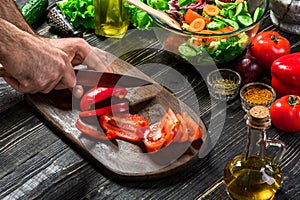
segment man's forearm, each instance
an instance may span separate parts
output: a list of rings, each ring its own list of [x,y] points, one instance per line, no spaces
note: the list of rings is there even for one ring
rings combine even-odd
[[[22,30],[26,31],[30,33],[35,33],[32,29],[28,24],[24,18],[22,14],[18,8],[14,0],[1,0],[0,7],[0,18],[1,18],[13,24]]]

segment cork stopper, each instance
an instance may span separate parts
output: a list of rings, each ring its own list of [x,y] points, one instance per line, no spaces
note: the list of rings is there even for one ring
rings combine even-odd
[[[261,127],[262,128],[270,126],[271,124],[269,109],[265,106],[254,106],[254,107],[250,109],[248,118],[249,117],[251,125],[253,125],[257,127]]]

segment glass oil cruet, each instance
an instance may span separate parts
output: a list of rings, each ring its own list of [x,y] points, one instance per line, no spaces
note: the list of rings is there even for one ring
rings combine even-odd
[[[246,123],[248,127],[248,134],[245,152],[235,157],[227,163],[224,169],[224,179],[227,188],[227,192],[231,199],[244,200],[265,200],[273,199],[277,190],[279,189],[282,181],[282,174],[279,163],[285,151],[285,145],[280,141],[267,139],[267,130],[270,126],[271,122],[268,108],[264,106],[254,106],[246,115]],[[275,154],[275,156],[270,156],[266,155],[266,149],[272,146],[280,149]]]

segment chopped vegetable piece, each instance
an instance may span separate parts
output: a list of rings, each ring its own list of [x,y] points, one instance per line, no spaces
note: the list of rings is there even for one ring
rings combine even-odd
[[[198,18],[194,20],[193,20],[191,24],[190,23],[189,31],[194,32],[199,32],[205,28],[205,22],[202,18]]]
[[[110,140],[114,138],[115,138],[116,135],[113,133],[109,133],[105,134],[105,133],[98,130],[94,128],[93,128],[79,120],[77,120],[75,124],[76,128],[82,132],[83,133],[87,135],[96,139],[105,140]]]
[[[250,16],[246,15],[238,15],[237,18],[238,23],[243,27],[251,25],[253,22],[252,18]]]
[[[143,138],[145,130],[148,129],[149,123],[147,119],[140,115],[136,114],[133,115],[129,113],[116,113],[118,114],[111,115],[105,114],[107,115],[101,115],[99,119],[102,128],[107,132],[111,133],[115,133],[116,137],[128,141],[133,142],[137,142],[141,140]]]
[[[189,45],[185,43],[180,45],[179,45],[178,49],[179,53],[183,55],[184,56],[190,57],[195,56],[197,55],[197,51],[192,47]]]
[[[235,17],[241,14],[244,10],[245,4],[242,2],[240,2],[239,4],[238,2],[235,13],[233,17]]]
[[[209,23],[206,25],[206,27],[207,29],[212,30],[218,30],[224,27],[225,26],[224,23],[217,21],[213,21]]]
[[[187,24],[191,24],[192,22],[193,21],[198,18],[202,18],[206,23],[210,22],[210,19],[208,18],[206,18],[202,16],[196,12],[191,9],[188,9],[185,15],[184,14],[184,19]]]
[[[94,87],[84,94],[80,102],[80,107],[82,111],[84,111],[90,109],[91,106],[97,102],[98,102],[112,96],[115,96],[119,98],[123,98],[125,97],[127,93],[127,89],[125,88],[114,88],[98,87]]]
[[[256,9],[253,15],[253,22],[255,22],[260,18],[263,13],[263,9],[259,7],[257,8]]]
[[[161,124],[162,123],[158,122],[154,124],[153,124],[145,131],[144,138],[143,142],[144,142],[147,152],[154,152],[159,150],[160,149],[161,149],[165,142],[165,138],[164,138],[162,133],[161,130]]]
[[[98,116],[105,114],[116,113],[127,111],[129,110],[129,106],[128,102],[123,102],[121,103],[120,103],[104,107],[93,110],[89,110],[80,112],[79,115],[81,117]]]
[[[207,4],[203,9],[203,13],[204,11],[207,15],[211,16],[215,16],[219,14],[220,10],[217,6],[211,4]]]
[[[164,136],[165,140],[165,141],[164,145],[167,146],[173,141],[173,139],[177,133],[177,132],[179,128],[179,122],[174,112],[169,108],[165,115],[164,115],[160,121],[161,123],[162,128],[161,131]]]

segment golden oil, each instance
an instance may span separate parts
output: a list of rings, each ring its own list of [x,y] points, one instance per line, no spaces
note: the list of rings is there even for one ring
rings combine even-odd
[[[247,142],[245,152],[240,154],[229,161],[224,168],[224,181],[226,185],[228,195],[234,200],[270,200],[274,199],[276,193],[280,187],[282,180],[282,173],[279,166],[279,163],[286,150],[284,145],[281,141],[277,140],[268,139],[266,131],[270,127],[271,121],[268,108],[263,106],[255,106],[246,114],[246,123],[248,127]],[[278,150],[273,157],[268,156],[266,149],[272,146],[278,148]]]
[[[229,195],[232,199],[241,200],[270,200],[274,198],[275,194],[280,187],[282,180],[282,173],[279,167],[271,158],[267,157],[263,160],[258,157],[251,157],[246,160],[244,155],[242,154],[228,162],[224,170],[224,180],[227,187],[227,191]]]

